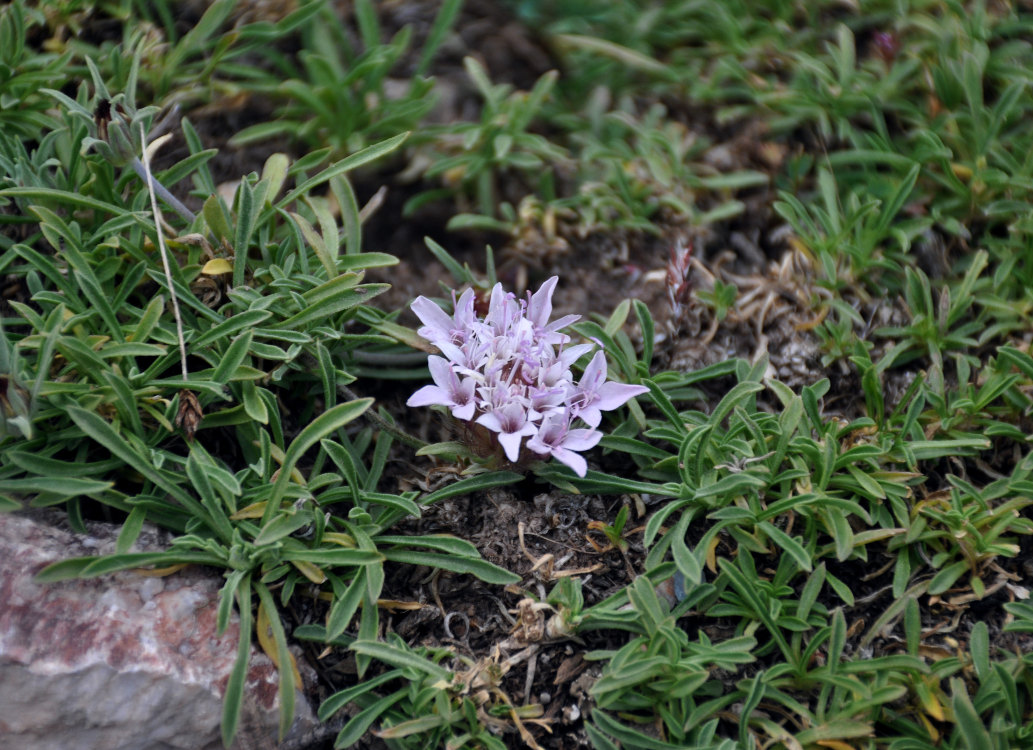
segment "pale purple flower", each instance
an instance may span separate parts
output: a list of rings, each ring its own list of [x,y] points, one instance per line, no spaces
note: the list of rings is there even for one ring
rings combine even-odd
[[[431,355],[428,359],[428,366],[435,384],[422,387],[408,399],[407,406],[424,406],[437,404],[449,407],[456,418],[469,420],[473,417],[476,406],[475,395],[475,382],[473,378],[460,378],[447,360],[439,356]]]
[[[595,446],[601,439],[603,433],[588,429],[569,429],[569,415],[559,411],[552,411],[544,416],[535,436],[529,439],[527,443],[528,448],[541,455],[550,454],[558,460],[571,468],[580,477],[584,477],[587,470],[587,462],[577,451],[587,450]]]
[[[528,389],[529,412],[532,419],[536,419],[554,409],[562,407],[565,399],[565,389],[560,387],[544,388],[532,387]],[[562,411],[566,412],[565,407]]]
[[[489,302],[489,308],[484,321],[494,332],[498,336],[505,336],[509,334],[511,326],[521,318],[521,306],[512,293],[505,292],[500,282],[493,287]]]
[[[582,344],[566,348],[556,357],[543,357],[541,364],[536,374],[539,387],[551,388],[563,383],[570,383],[572,379],[570,367],[578,359],[593,348],[591,344]]]
[[[558,276],[553,276],[541,285],[538,291],[529,297],[526,313],[526,318],[532,325],[536,334],[545,342],[551,344],[562,344],[570,340],[569,336],[556,332],[580,319],[581,315],[568,315],[549,324],[552,308],[552,296],[558,281]]]
[[[503,447],[508,460],[515,462],[519,458],[520,446],[523,437],[533,435],[538,431],[535,425],[528,421],[527,408],[518,403],[508,403],[477,418],[476,422],[497,433],[499,442]]]
[[[455,303],[455,314],[449,317],[435,302],[421,295],[412,303],[411,308],[424,324],[418,331],[419,335],[442,349],[442,344],[458,347],[462,346],[468,339],[475,319],[474,300],[474,291],[468,288]]]
[[[572,314],[550,323],[558,277],[552,277],[521,301],[497,283],[491,293],[488,310],[483,319],[476,314],[473,290],[466,290],[456,299],[453,292],[454,312],[451,316],[429,299],[419,296],[411,306],[423,324],[418,333],[438,348],[443,356],[431,355],[427,361],[434,383],[418,389],[407,402],[409,406],[444,405],[456,418],[476,422],[492,432],[509,461],[519,462],[525,437],[529,451],[542,456],[552,456],[584,477],[588,463],[578,454],[595,446],[603,435],[594,429],[601,422],[601,412],[614,409],[648,389],[644,387],[608,382],[605,353],[597,352],[575,385],[572,367],[576,361],[600,343],[568,346],[571,337],[560,330],[581,317]],[[571,428],[576,419],[580,419],[592,429]]]
[[[599,350],[585,369],[581,379],[568,400],[574,415],[579,417],[592,428],[597,427],[601,420],[601,412],[616,409],[632,398],[649,390],[644,386],[607,382],[607,365],[604,352]]]

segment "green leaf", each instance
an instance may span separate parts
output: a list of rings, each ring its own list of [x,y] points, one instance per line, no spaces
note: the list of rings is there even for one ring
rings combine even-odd
[[[670,72],[667,66],[650,57],[625,46],[598,37],[573,34],[558,34],[553,37],[553,42],[563,47],[569,47],[593,52],[612,59],[626,66],[655,74],[664,75]]]
[[[280,704],[279,742],[283,741],[293,723],[295,699],[295,689],[303,687],[295,684],[295,670],[293,666],[293,658],[288,649],[286,635],[280,615],[269,589],[262,583],[255,580],[254,584],[264,611],[268,615],[268,619],[276,647],[279,679],[278,695]]]
[[[805,730],[796,735],[796,739],[804,746],[808,746],[825,741],[869,737],[873,734],[873,725],[869,722],[838,718],[827,721],[820,725]],[[851,704],[852,709],[857,704]]]
[[[213,194],[206,199],[203,205],[202,212],[207,226],[218,239],[228,241],[234,236],[221,201],[217,195]]]
[[[451,722],[449,717],[436,714],[430,714],[398,723],[377,732],[377,736],[388,740],[401,738],[417,734],[424,734],[439,727],[445,726]]]
[[[334,546],[315,549],[297,549],[281,550],[280,558],[285,561],[298,561],[309,562],[317,565],[340,566],[360,566],[377,564],[386,559],[385,555],[374,550],[367,550]]]
[[[232,380],[248,356],[253,336],[253,330],[247,330],[233,341],[219,359],[218,365],[210,377],[215,382],[224,385]]]
[[[49,583],[78,578],[95,578],[117,571],[153,565],[165,566],[182,563],[209,565],[220,565],[220,559],[209,552],[173,550],[158,552],[114,554],[101,557],[85,557],[68,559],[47,566],[36,575],[35,580],[42,583]]]
[[[423,565],[462,574],[471,574],[488,583],[499,585],[506,585],[519,582],[521,577],[482,559],[455,556],[402,548],[393,548],[382,553],[387,560],[415,565]]]
[[[104,202],[79,193],[59,189],[39,187],[13,187],[0,190],[0,197],[12,197],[52,201],[59,203],[98,211],[102,213],[117,216],[126,213],[125,207]],[[132,215],[137,218],[142,226],[148,225],[143,213],[137,214]]]
[[[679,523],[672,540],[671,551],[673,559],[678,569],[684,577],[686,583],[695,586],[701,582],[703,574],[702,568],[694,553],[686,545],[684,539],[684,528],[692,518],[686,514]]]
[[[591,715],[593,721],[600,731],[619,740],[623,748],[634,748],[638,750],[687,750],[684,744],[672,744],[635,730],[621,723],[602,710],[593,710]]]
[[[701,486],[696,492],[696,497],[700,499],[715,496],[727,498],[733,498],[745,493],[752,489],[766,488],[768,480],[749,471],[745,471],[737,473],[732,473],[711,484]]]
[[[311,192],[313,188],[326,182],[337,175],[342,174],[379,158],[398,148],[410,136],[407,131],[361,150],[337,162],[318,174],[298,185],[276,204],[276,208],[284,208],[298,198]]]
[[[425,75],[435,54],[440,46],[445,40],[457,17],[463,5],[463,0],[443,0],[425,41],[414,73],[417,77]]]
[[[968,560],[959,560],[946,566],[937,572],[937,573],[929,583],[928,593],[932,595],[937,595],[946,592],[969,568]]]
[[[764,389],[764,385],[759,382],[748,381],[739,383],[726,393],[709,417],[710,424],[719,425],[733,410],[736,406],[740,406],[753,394]]]
[[[313,523],[312,512],[300,512],[282,514],[262,526],[261,530],[254,540],[254,544],[259,547],[271,544]]]
[[[973,665],[980,680],[985,680],[989,677],[991,665],[990,660],[990,647],[988,627],[986,621],[980,620],[973,625],[970,637],[969,645]]]
[[[250,381],[246,381],[240,384],[243,405],[248,416],[256,422],[260,424],[268,424],[269,414],[265,403],[259,394],[259,390],[255,383]]]
[[[640,362],[644,365],[645,371],[641,374],[646,375],[651,365],[654,347],[655,331],[654,321],[648,308],[642,300],[634,299],[633,304],[634,311],[638,321],[642,337],[643,345],[643,350]]]
[[[596,493],[618,493],[622,492],[643,493],[662,496],[677,496],[679,492],[676,485],[650,483],[607,474],[592,470],[587,471],[585,477],[579,478],[566,466],[561,467],[554,465],[547,465],[538,472],[541,477],[554,481],[551,477],[561,478],[577,487],[581,492]]]
[[[361,239],[362,219],[355,194],[350,181],[344,174],[330,180],[332,191],[339,207],[345,233],[345,256],[354,256],[360,253],[362,241]],[[335,258],[336,269],[343,269],[339,258]]]
[[[400,670],[394,669],[374,677],[366,679],[352,687],[335,693],[326,699],[319,707],[318,716],[321,721],[327,721],[337,712],[359,697],[374,690],[378,686],[401,676]]]
[[[475,545],[461,538],[445,534],[420,535],[416,536],[379,534],[376,538],[377,543],[381,545],[388,544],[393,544],[405,547],[416,546],[423,547],[452,555],[457,555],[467,557],[479,557],[480,553]]]
[[[789,554],[794,560],[799,568],[807,573],[812,571],[812,562],[811,555],[792,537],[771,523],[765,521],[759,524],[759,528],[775,543],[776,547]]]
[[[400,262],[397,257],[388,253],[374,252],[360,253],[356,253],[343,256],[337,259],[337,267],[340,272],[355,271],[371,268],[383,267],[396,265]]]
[[[251,238],[257,219],[254,197],[254,191],[248,179],[240,180],[237,192],[237,210],[236,231],[234,236],[233,287],[242,287],[246,278],[247,262]]]
[[[68,406],[66,412],[84,434],[102,445],[122,461],[171,495],[193,513],[211,526],[212,522],[207,513],[199,504],[178,486],[172,483],[147,460],[133,449],[109,424],[96,414],[76,406]]]
[[[186,464],[186,473],[196,491],[200,495],[202,504],[208,509],[213,526],[212,530],[216,532],[224,543],[230,544],[233,537],[233,528],[225,510],[211,482],[207,472],[212,466],[212,460],[202,448],[193,448],[190,452]]]
[[[361,485],[358,468],[355,460],[350,451],[335,441],[324,439],[319,443],[323,449],[333,462],[343,473],[352,496],[353,503],[358,507],[360,500],[360,493]]]
[[[647,378],[643,378],[641,382],[649,389],[649,395],[655,406],[661,410],[666,418],[668,423],[682,434],[687,434],[687,430],[683,419],[680,414],[667,395],[655,382]]]
[[[255,328],[258,324],[271,317],[272,313],[267,310],[249,310],[233,316],[221,323],[212,327],[196,338],[189,341],[189,345],[195,349],[224,338],[228,338],[242,330]]]
[[[975,708],[969,696],[963,680],[954,676],[950,679],[951,693],[951,705],[957,727],[965,746],[970,750],[984,750],[995,746],[986,727]]]
[[[127,553],[138,537],[142,529],[143,524],[146,519],[146,509],[142,506],[136,506],[123,523],[122,529],[120,530],[116,544],[116,553],[121,554]]]
[[[354,652],[374,658],[386,664],[402,669],[412,670],[427,675],[437,682],[451,683],[453,676],[451,672],[406,648],[397,645],[371,640],[358,639],[350,647]]]
[[[343,595],[335,596],[327,617],[325,640],[332,641],[341,636],[351,622],[362,600],[366,587],[364,569],[360,568],[356,572],[352,580],[348,585]]]
[[[246,574],[241,577],[236,593],[240,623],[240,630],[236,658],[227,683],[223,701],[223,712],[221,729],[224,747],[230,747],[236,734],[243,702],[251,646],[252,632],[251,575]]]
[[[365,398],[343,403],[329,409],[315,419],[297,435],[285,452],[284,460],[272,489],[262,520],[262,527],[270,522],[278,510],[290,480],[290,476],[301,457],[307,450],[319,441],[357,418],[373,404],[373,398]]]
[[[340,290],[329,296],[319,295],[316,300],[296,314],[282,321],[273,324],[273,328],[302,328],[316,321],[323,322],[338,313],[365,303],[390,288],[390,284],[366,284],[356,287]],[[323,286],[327,286],[347,277],[341,276]]]
[[[114,483],[88,479],[79,479],[70,477],[52,476],[15,479],[0,479],[0,492],[7,493],[48,493],[64,498],[82,495],[95,495],[112,488]]]
[[[514,472],[504,471],[496,471],[465,478],[440,488],[418,499],[420,504],[426,506],[443,499],[464,494],[469,494],[493,487],[510,484],[523,479],[523,475]]]
[[[378,700],[359,712],[348,721],[339,733],[334,744],[334,748],[353,748],[366,733],[369,727],[386,711],[394,704],[407,696],[407,690],[399,690]]]
[[[22,503],[18,501],[0,494],[0,513],[21,510],[23,507]]]
[[[474,279],[468,267],[464,267],[457,262],[446,249],[429,237],[424,237],[425,244],[438,261],[443,264],[458,284],[474,283]]]

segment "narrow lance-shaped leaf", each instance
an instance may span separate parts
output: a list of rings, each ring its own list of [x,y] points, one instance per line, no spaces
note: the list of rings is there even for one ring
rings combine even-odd
[[[301,684],[294,658],[287,646],[286,635],[274,600],[268,588],[256,580],[254,584],[260,600],[260,612],[258,636],[263,648],[276,665],[279,676],[278,696],[280,703],[280,716],[279,739],[282,743],[294,719],[295,691]],[[267,628],[271,631],[275,650],[269,648]]]
[[[76,406],[69,406],[66,411],[68,415],[85,434],[108,449],[111,453],[171,495],[191,512],[210,526],[214,525],[206,510],[178,486],[169,481],[146,459],[134,450],[131,445],[114,430],[109,424],[96,414]]]
[[[338,405],[323,413],[301,431],[286,450],[284,460],[274,485],[262,519],[263,526],[270,522],[278,510],[290,480],[290,476],[300,458],[306,451],[320,440],[357,418],[373,404],[373,398],[363,398]]]
[[[222,724],[222,738],[224,746],[229,748],[235,738],[242,708],[251,646],[252,625],[251,580],[250,574],[245,574],[241,578],[236,590],[240,625],[240,631],[236,659],[228,681],[224,697]]]
[[[308,194],[313,188],[328,181],[333,177],[356,168],[387,154],[396,149],[405,141],[410,133],[402,133],[361,150],[345,158],[299,185],[276,204],[276,208],[283,208],[301,196]]]

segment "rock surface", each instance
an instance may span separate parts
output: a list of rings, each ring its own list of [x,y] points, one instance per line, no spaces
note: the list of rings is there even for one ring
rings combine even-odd
[[[29,514],[0,514],[0,750],[214,750],[221,747],[220,728],[223,693],[234,661],[239,631],[236,616],[225,633],[217,635],[216,610],[223,579],[216,571],[191,567],[161,578],[125,571],[94,579],[38,585],[33,576],[46,565],[62,559],[113,552],[119,526],[89,524],[90,535],[72,533],[60,514],[39,512]],[[244,750],[276,749],[278,724],[277,671],[265,654],[252,648],[246,695],[235,747]],[[284,746],[300,748],[317,725],[310,706],[299,693],[294,724]],[[168,542],[161,532],[146,528],[133,550],[159,550]]]

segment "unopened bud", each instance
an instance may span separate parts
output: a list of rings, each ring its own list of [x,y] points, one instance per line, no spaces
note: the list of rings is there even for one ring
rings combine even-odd
[[[667,292],[672,311],[675,316],[680,314],[682,306],[688,303],[691,292],[689,277],[691,270],[691,260],[692,247],[691,243],[685,245],[680,239],[670,250],[666,276]]]
[[[188,441],[193,439],[203,415],[203,410],[196,395],[191,391],[181,389],[178,412],[174,422],[175,426],[181,428]]]

